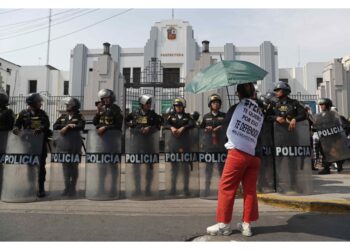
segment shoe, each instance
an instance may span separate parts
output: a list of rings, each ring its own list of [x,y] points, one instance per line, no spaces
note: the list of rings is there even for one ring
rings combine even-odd
[[[250,224],[242,222],[243,223],[237,223],[237,229],[240,230],[243,236],[249,237],[253,235],[251,229]]]
[[[42,198],[46,196],[46,194],[44,190],[41,190],[37,192],[37,197]]]
[[[69,190],[68,189],[64,189],[64,190],[61,195],[62,196],[68,196],[69,194]]]
[[[217,235],[222,235],[227,236],[231,234],[232,232],[232,228],[231,230],[230,224],[220,223],[218,223],[209,227],[207,227],[207,234],[214,236]]]
[[[337,170],[338,174],[339,173],[343,171],[343,166],[339,164]]]
[[[76,196],[77,194],[77,193],[76,189],[71,189],[69,193],[69,196],[72,197]]]
[[[329,168],[325,168],[323,169],[319,172],[317,173],[320,175],[330,174],[330,169]]]

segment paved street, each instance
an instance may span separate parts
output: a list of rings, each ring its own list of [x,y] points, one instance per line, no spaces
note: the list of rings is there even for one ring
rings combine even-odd
[[[336,215],[332,214],[306,213],[288,209],[283,209],[261,204],[261,218],[254,226],[255,237],[243,238],[236,229],[231,236],[223,237],[201,237],[205,232],[205,228],[215,222],[215,213],[216,202],[195,198],[189,199],[150,201],[131,201],[127,200],[111,201],[68,200],[39,202],[19,204],[13,203],[0,203],[0,241],[7,241],[183,241],[187,240],[226,241],[335,241],[350,240],[350,216],[343,214]],[[242,211],[242,200],[238,198],[232,226],[238,221]]]

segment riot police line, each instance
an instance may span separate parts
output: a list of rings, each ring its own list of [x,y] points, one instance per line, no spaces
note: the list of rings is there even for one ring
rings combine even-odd
[[[120,108],[115,103],[115,95],[111,90],[103,89],[97,94],[101,101],[96,103],[97,110],[93,122],[96,130],[89,130],[86,136],[81,134],[86,122],[79,112],[80,104],[76,98],[66,99],[67,112],[58,118],[53,127],[55,132],[50,136],[47,114],[40,109],[42,100],[39,94],[32,94],[27,98],[28,110],[24,110],[18,115],[13,128],[4,129],[0,134],[3,142],[0,149],[3,170],[1,200],[12,202],[32,201],[46,195],[44,183],[46,179],[45,161],[49,150],[51,155],[49,190],[51,197],[84,197],[94,200],[104,200],[119,199],[125,197],[131,199],[150,199],[188,197],[199,197],[207,199],[217,199],[217,188],[226,158],[224,120],[225,114],[219,111],[221,106],[221,98],[216,94],[211,95],[208,101],[209,113],[204,115],[202,123],[198,125],[190,115],[185,112],[186,101],[180,97],[173,99],[173,106],[165,121],[151,109],[152,96],[145,94],[139,97],[139,109],[129,114],[125,120],[125,134],[122,134],[123,118]],[[298,104],[293,100],[286,98],[288,94],[281,97],[277,107],[269,107],[269,102],[261,105],[266,117],[261,135],[261,164],[258,188],[261,192],[292,192],[308,194],[312,192],[311,179],[311,151],[309,126],[305,118],[298,118],[298,108],[293,107]],[[323,137],[342,134],[339,123],[332,122],[318,130]],[[162,137],[165,142],[164,154],[160,152],[159,143]],[[290,88],[287,84],[276,85],[276,91]],[[344,159],[343,155],[336,155],[332,160]],[[253,128],[241,127],[246,132],[253,132]],[[122,137],[125,136],[125,150],[122,150]],[[165,166],[164,176],[160,169],[160,164]],[[125,168],[124,180],[122,178],[122,163]],[[333,147],[326,152],[332,152]]]

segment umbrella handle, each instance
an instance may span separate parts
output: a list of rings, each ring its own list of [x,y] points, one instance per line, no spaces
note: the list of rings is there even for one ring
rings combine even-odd
[[[226,86],[227,95],[229,104],[229,107],[231,107],[231,103],[229,93],[228,86]]]

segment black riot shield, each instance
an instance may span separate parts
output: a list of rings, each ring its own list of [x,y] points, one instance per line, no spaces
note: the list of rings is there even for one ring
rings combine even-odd
[[[200,198],[207,199],[217,199],[218,191],[218,186],[223,169],[227,153],[226,149],[224,145],[226,141],[225,134],[223,130],[219,130],[218,132],[206,132],[205,129],[199,129],[199,151],[198,155],[199,167],[199,176],[200,194]]]
[[[129,199],[137,199],[141,200],[150,199],[155,199],[159,198],[159,144],[160,132],[156,129],[151,130],[148,134],[141,133],[140,129],[136,127],[137,128],[130,128],[126,130],[125,141],[125,167],[126,177],[125,175],[126,197]]]
[[[275,162],[274,151],[273,128],[273,123],[269,122],[264,122],[261,132],[261,142],[262,148],[261,150],[262,154],[261,158],[260,171],[257,184],[257,188],[258,192],[262,193],[275,192]]]
[[[288,194],[312,194],[312,174],[311,165],[312,149],[310,143],[310,133],[308,121],[306,120],[297,123],[296,129],[292,131],[288,131],[288,126],[274,123],[275,162],[276,168],[276,180],[277,192]]]
[[[185,131],[181,136],[177,137],[172,134],[171,130],[164,130],[165,146],[165,197],[171,198],[192,197],[199,197],[199,178],[198,155],[198,133],[198,128],[193,128],[193,129]]]
[[[42,133],[35,136],[31,130],[22,130],[19,135],[14,135],[11,131],[8,135],[8,137],[5,155],[3,157],[3,183],[2,187],[1,200],[7,202],[28,202],[36,200],[37,182],[39,165],[43,147],[44,137]]]
[[[121,131],[115,130],[108,130],[101,136],[97,135],[96,130],[89,130],[87,139],[86,166],[86,198],[92,200],[106,200],[119,199],[120,195],[121,177],[121,140],[122,136]]]
[[[81,159],[82,138],[80,132],[71,130],[62,136],[59,131],[54,131],[52,139],[50,143],[51,153],[50,175],[49,189],[51,197],[74,197],[84,194],[84,176],[85,174],[80,165]]]
[[[0,131],[0,196],[1,194],[2,185],[3,169],[3,163],[6,149],[8,133],[10,132],[6,131]]]
[[[342,160],[350,159],[350,144],[342,127],[340,118],[338,113],[333,111],[326,111],[315,115],[314,118],[315,121],[314,126],[320,139],[320,142],[323,154],[323,161],[328,162],[334,162]]]

